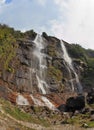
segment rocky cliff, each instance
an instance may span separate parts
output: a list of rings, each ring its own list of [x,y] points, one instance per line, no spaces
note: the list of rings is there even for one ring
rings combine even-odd
[[[64,41],[51,36],[48,36],[45,32],[41,35],[36,34],[33,30],[23,33],[19,31],[15,31],[14,29],[9,27],[5,25],[0,25],[0,96],[11,101],[11,102],[16,103],[19,105],[38,105],[45,106],[45,105],[53,109],[54,109],[54,106],[58,107],[60,105],[65,103],[67,98],[78,94],[79,92],[82,93],[86,91],[90,91],[94,86],[94,51],[92,50],[87,50],[76,44],[70,44]],[[61,41],[64,45],[66,49],[66,52],[62,49]],[[67,57],[66,54],[64,53],[67,53]],[[81,87],[81,89],[78,88]],[[66,57],[63,56],[65,55]]]

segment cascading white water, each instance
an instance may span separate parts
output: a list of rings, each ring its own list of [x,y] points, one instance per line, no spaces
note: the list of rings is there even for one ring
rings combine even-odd
[[[70,80],[73,92],[75,89],[75,87],[73,81],[75,80],[77,85],[77,89],[76,87],[78,93],[82,93],[82,86],[79,80],[79,78],[72,64],[72,60],[69,56],[63,41],[61,39],[61,45],[63,52],[63,57],[65,61],[67,64],[67,68],[69,72],[69,77],[70,75],[71,80]],[[76,79],[72,78],[72,74],[71,71],[74,73],[75,78]]]
[[[43,96],[35,97],[32,95],[30,95],[33,101],[36,106],[46,106],[50,109],[52,110],[56,110],[56,109],[55,105],[51,103],[51,102],[47,97]]]
[[[46,92],[42,81],[37,74],[36,76],[38,83],[38,87],[40,91],[44,94],[46,94]]]
[[[35,69],[36,73],[36,77],[38,82],[38,87],[40,91],[42,94],[46,94],[47,92],[47,88],[48,86],[45,80],[45,75],[47,67],[46,65],[46,61],[45,54],[41,51],[43,51],[44,48],[45,50],[45,44],[44,40],[41,35],[37,34],[37,35],[34,41],[33,42],[35,43],[35,47],[34,54],[38,61],[37,65],[38,63],[37,67],[39,68],[35,68],[36,70]]]
[[[32,95],[30,95],[34,103],[34,105],[39,106],[44,106],[44,104],[41,100],[37,98]]]
[[[65,65],[69,73],[69,76],[70,80],[69,80],[71,84],[71,88],[73,92],[74,91],[74,87],[72,75],[70,68],[66,65],[66,62]]]
[[[55,106],[45,97],[43,95],[41,98],[43,102],[44,102],[46,106],[52,110],[56,110]]]

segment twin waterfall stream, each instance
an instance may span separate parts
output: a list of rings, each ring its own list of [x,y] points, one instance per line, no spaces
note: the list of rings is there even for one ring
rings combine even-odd
[[[37,57],[38,63],[37,68],[35,67],[34,69],[36,73],[36,76],[38,84],[38,88],[40,92],[40,93],[45,94],[47,94],[48,88],[49,90],[48,84],[47,84],[45,79],[46,75],[47,66],[46,61],[46,56],[48,56],[44,53],[43,52],[44,48],[45,50],[46,45],[45,40],[41,35],[37,34],[37,35],[34,41],[33,41],[35,45],[34,53],[35,57],[36,59]],[[63,52],[62,57],[64,60],[66,64],[67,69],[69,73],[70,80],[71,86],[70,86],[72,91],[77,91],[78,93],[82,93],[82,86],[79,80],[79,78],[72,64],[72,60],[69,56],[63,41],[61,40],[60,42],[62,49]],[[74,78],[73,79],[72,74],[74,74]]]

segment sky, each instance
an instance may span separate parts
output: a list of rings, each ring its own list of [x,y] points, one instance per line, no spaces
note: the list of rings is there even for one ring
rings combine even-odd
[[[94,0],[0,0],[0,23],[2,24],[6,24],[10,26],[15,28],[16,30],[27,31],[25,30],[30,30],[32,29],[38,33],[46,32],[49,35],[55,36],[66,41],[70,43],[74,43],[79,44],[84,47],[87,48],[94,49]]]

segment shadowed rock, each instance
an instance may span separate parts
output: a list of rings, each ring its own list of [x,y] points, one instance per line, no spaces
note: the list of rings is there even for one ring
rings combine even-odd
[[[69,97],[71,98],[67,99],[66,104],[66,111],[69,112],[75,112],[75,110],[80,110],[84,108],[85,106],[85,100],[84,96],[79,96],[75,97]]]

